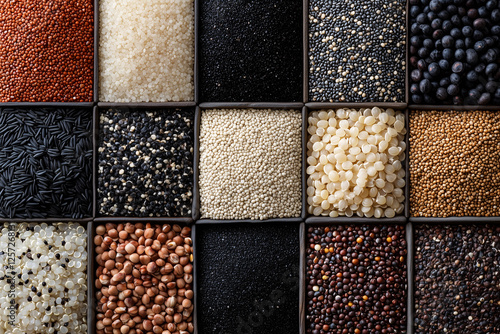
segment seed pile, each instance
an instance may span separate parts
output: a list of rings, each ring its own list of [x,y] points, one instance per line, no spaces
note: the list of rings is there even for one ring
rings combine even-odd
[[[500,39],[500,6],[497,0],[457,0],[453,1],[434,0],[428,1],[410,0],[411,29],[410,60],[412,70],[411,75],[411,99],[413,103],[422,104],[456,104],[477,105],[500,104],[500,70],[498,64],[500,60],[500,51],[498,47]]]
[[[300,256],[299,237],[299,225],[283,223],[271,224],[241,224],[197,225],[197,237],[198,303],[198,332],[206,334],[228,333],[255,334],[265,333],[272,334],[299,334],[299,260]]]
[[[350,102],[405,102],[406,56],[406,0],[393,0],[381,3],[370,1],[361,2],[352,0],[336,1],[310,0],[309,5],[309,101]]]
[[[114,102],[151,102],[174,101],[194,101],[194,0],[165,0],[131,1],[99,0],[100,23],[99,28],[99,100]]]
[[[97,226],[95,239],[97,268],[95,286],[98,290],[96,296],[98,301],[96,330],[97,334],[112,333],[193,333],[193,267],[191,231],[189,227],[182,228],[178,225],[128,224],[109,224]]]
[[[214,109],[202,111],[200,134],[200,173],[199,178],[201,210],[202,218],[225,219],[261,219],[291,217],[298,217],[301,213],[301,156],[302,142],[301,137],[302,119],[300,111],[292,110]]]
[[[2,44],[0,51],[0,76],[2,80],[0,84],[0,102],[91,102],[93,98],[93,63],[94,55],[93,46],[94,41],[93,34],[94,17],[93,0],[76,0],[72,1],[58,0],[36,0],[2,1],[2,9],[0,13],[0,37]]]
[[[407,253],[404,226],[364,226],[355,226],[309,227],[307,238],[309,244],[307,248],[306,281],[307,287],[306,332],[311,334],[344,333],[366,334],[371,333],[406,333],[406,318],[407,288],[406,257]]]
[[[384,110],[374,106],[374,108],[357,110],[351,109],[325,110],[312,112],[308,119],[309,140],[307,144],[307,192],[308,214],[335,217],[339,216],[380,217],[392,217],[403,212],[405,178],[405,171],[400,162],[404,161],[406,144],[403,137],[406,133],[404,114],[390,109]]]
[[[56,217],[80,218],[90,216],[92,207],[92,119],[90,110],[78,109],[26,109],[0,108],[0,179],[0,216],[11,218],[33,218]]]
[[[500,284],[499,280],[500,264],[498,246],[500,242],[500,227],[484,225],[458,226],[430,226],[424,225],[416,228],[415,241],[416,252],[415,261],[415,333],[422,334],[453,333],[500,333]]]
[[[202,101],[226,101],[230,102],[247,101],[282,102],[302,101],[303,97],[303,62],[302,27],[303,13],[301,0],[258,0],[248,1],[204,0],[200,3],[200,24],[199,39],[200,61],[200,92]]]
[[[436,217],[461,216],[500,216],[500,153],[499,149],[500,141],[500,116],[497,112],[479,111],[448,111],[444,112],[432,111],[411,111],[410,116],[410,212],[411,216]]]
[[[100,133],[98,155],[98,202],[100,214],[115,216],[138,216],[142,217],[167,216],[182,217],[191,216],[192,211],[194,131],[194,112],[190,109],[176,109],[174,110],[148,111],[134,111],[106,110],[100,116]]]
[[[2,311],[0,315],[0,333],[13,333],[36,334],[40,333],[81,334],[87,333],[87,276],[86,272],[87,264],[87,237],[85,229],[78,224],[70,223],[56,223],[51,225],[30,223],[10,224],[4,223],[0,231],[0,303]],[[16,243],[14,248],[11,243]],[[10,311],[11,306],[15,311]]]

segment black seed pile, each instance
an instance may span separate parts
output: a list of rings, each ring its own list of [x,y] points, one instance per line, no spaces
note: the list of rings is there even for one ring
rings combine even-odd
[[[163,217],[190,217],[192,210],[194,144],[194,111],[190,109],[173,109],[149,111],[137,110],[133,111],[111,110],[103,111],[100,115],[100,130],[98,156],[98,205],[100,214],[112,216]]]
[[[307,233],[306,282],[307,286],[306,317],[306,333],[317,334],[336,333],[340,334],[351,333],[359,334],[406,333],[407,278],[406,265],[407,246],[404,226],[391,225],[387,226],[369,226],[365,225],[347,226],[336,225],[327,227],[309,227]]]
[[[478,105],[500,104],[500,1],[494,0],[410,0],[411,32],[410,46],[411,80],[410,92],[411,96],[411,102],[418,104],[431,104]]]
[[[421,334],[454,333],[500,333],[500,226],[479,225],[463,226],[434,226],[422,225],[415,228],[415,333]]]
[[[10,218],[77,218],[90,217],[92,210],[92,115],[91,110],[81,109],[62,109],[38,108],[28,109],[0,108],[0,216]]]
[[[218,102],[260,101],[269,102],[287,102],[302,101],[303,91],[303,59],[302,0],[257,0],[251,1],[201,0],[200,7],[199,45],[200,55],[200,101]]]
[[[232,333],[239,334],[290,334],[299,333],[299,225],[283,223],[275,224],[241,224],[198,225],[196,229],[196,240],[197,250],[196,263],[198,274],[198,332],[206,334]]]
[[[309,102],[405,102],[406,56],[406,0],[393,0],[385,2],[348,0],[339,1],[310,0],[309,5]]]

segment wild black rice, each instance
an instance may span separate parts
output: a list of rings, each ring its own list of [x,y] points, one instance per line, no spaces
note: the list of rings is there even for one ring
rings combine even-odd
[[[64,109],[40,108],[28,109],[0,108],[0,216],[10,218],[44,218],[48,217],[83,218],[91,215],[92,201],[92,126],[91,109]]]
[[[100,116],[100,133],[98,155],[98,201],[99,213],[103,215],[118,216],[158,217],[162,216],[175,217],[190,217],[192,212],[194,132],[194,111],[189,109],[151,111],[137,110],[133,111],[113,110],[104,111]]]

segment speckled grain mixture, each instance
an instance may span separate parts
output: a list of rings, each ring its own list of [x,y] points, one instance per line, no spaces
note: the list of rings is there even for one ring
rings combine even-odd
[[[174,109],[176,110],[136,111],[107,110],[100,115],[100,135],[98,147],[98,212],[103,215],[118,216],[161,217],[190,217],[192,212],[194,144],[194,113],[192,109]]]
[[[313,102],[405,102],[406,54],[405,47],[406,41],[405,0],[378,1],[334,1],[312,0],[309,4],[309,100]]]

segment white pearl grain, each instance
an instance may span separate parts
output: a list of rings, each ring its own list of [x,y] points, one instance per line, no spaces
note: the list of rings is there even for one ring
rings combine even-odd
[[[13,231],[9,230],[7,223],[0,227],[0,249],[5,251],[0,257],[0,295],[0,333],[23,333],[27,334],[36,333],[87,333],[88,328],[86,320],[87,308],[87,254],[86,250],[87,239],[85,229],[78,224],[72,223],[37,224],[33,223],[21,223],[15,225]],[[15,326],[9,325],[9,307],[12,299],[18,306],[14,322]],[[15,258],[6,252],[7,246],[12,240],[12,232],[15,232]],[[8,283],[7,276],[15,271],[14,286]],[[16,259],[14,267],[6,267],[12,259]]]
[[[404,113],[397,111],[375,107],[356,110],[351,109],[325,110],[312,112],[308,118],[308,131],[310,135],[307,145],[307,201],[309,214],[332,217],[356,215],[360,217],[392,217],[403,212],[405,173],[401,163],[405,159],[406,144],[403,139],[406,133]],[[326,129],[326,134],[319,134],[317,129]]]

